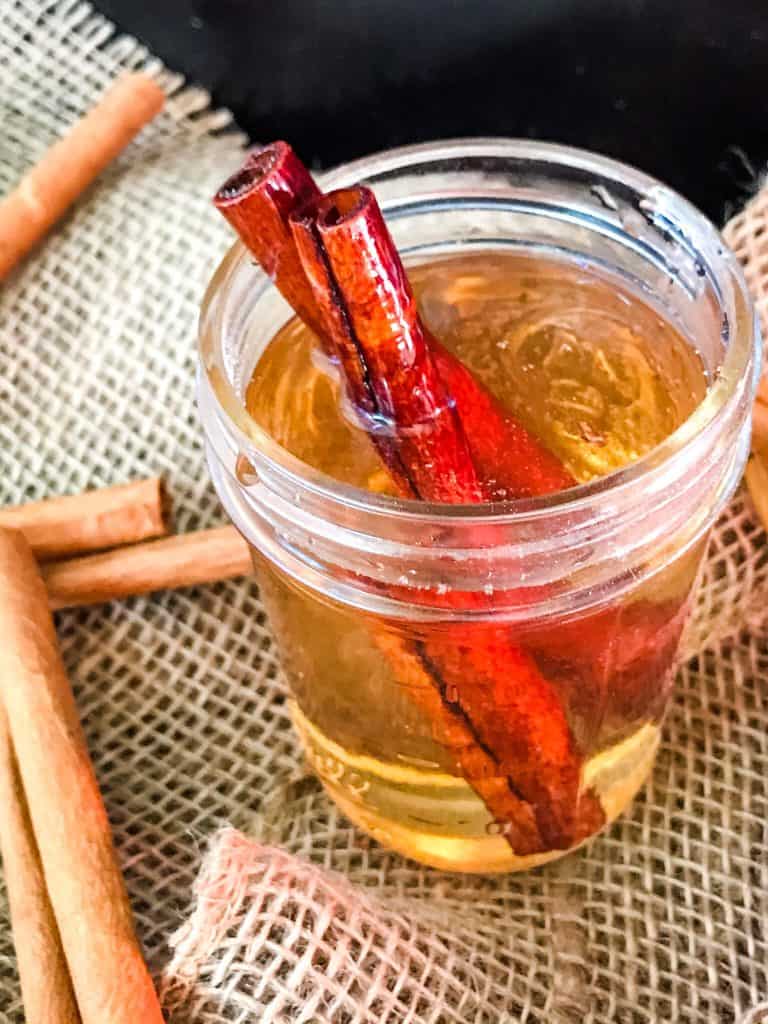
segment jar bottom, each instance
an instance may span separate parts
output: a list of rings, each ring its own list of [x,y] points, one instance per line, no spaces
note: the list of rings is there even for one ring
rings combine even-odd
[[[309,761],[332,800],[351,821],[383,845],[433,868],[468,873],[504,873],[526,870],[562,857],[577,847],[516,857],[481,801],[464,779],[409,763],[399,764],[349,752],[318,729],[292,700],[290,707],[293,721]],[[594,787],[602,800],[607,826],[626,808],[648,777],[658,748],[660,731],[657,725],[646,723],[625,739],[591,758],[584,768],[585,787]]]

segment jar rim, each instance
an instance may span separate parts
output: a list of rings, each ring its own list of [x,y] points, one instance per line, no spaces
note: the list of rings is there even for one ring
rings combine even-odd
[[[217,413],[244,448],[255,446],[261,458],[289,485],[309,492],[321,500],[413,522],[429,520],[495,522],[538,519],[553,513],[580,512],[601,496],[620,496],[641,482],[663,475],[675,460],[681,458],[700,436],[716,427],[718,420],[757,386],[760,366],[760,345],[756,316],[739,263],[709,219],[680,194],[629,164],[583,149],[553,143],[500,137],[463,137],[383,150],[317,175],[323,189],[335,188],[392,171],[402,172],[428,160],[459,160],[473,158],[501,158],[546,162],[613,179],[654,200],[667,226],[684,227],[684,238],[706,257],[706,270],[717,290],[725,329],[731,333],[721,366],[702,401],[675,431],[638,460],[577,486],[549,495],[475,504],[435,503],[371,492],[334,478],[290,453],[247,414],[242,398],[207,353],[203,325],[208,313],[221,302],[229,281],[250,258],[241,241],[235,242],[219,265],[206,291],[201,314],[201,383],[206,383]],[[385,215],[392,204],[381,202]]]

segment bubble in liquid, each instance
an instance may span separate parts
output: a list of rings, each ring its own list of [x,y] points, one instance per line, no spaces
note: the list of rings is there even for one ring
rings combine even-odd
[[[503,821],[495,820],[486,825],[485,828],[486,834],[493,836],[500,836],[507,835],[511,829],[511,823]]]
[[[235,467],[235,474],[238,481],[244,487],[254,486],[259,483],[259,477],[250,460],[242,453],[237,456]]]

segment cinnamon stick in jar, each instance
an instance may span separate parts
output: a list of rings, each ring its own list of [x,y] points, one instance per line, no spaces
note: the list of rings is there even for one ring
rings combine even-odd
[[[168,531],[168,502],[161,478],[150,478],[73,495],[51,498],[18,506],[0,508],[0,527],[21,530],[38,560],[43,561],[117,547],[165,535]]]
[[[163,1019],[157,997],[135,936],[130,908],[112,842],[109,823],[82,732],[72,691],[61,661],[46,591],[31,549],[20,533],[0,528],[0,688],[47,885],[83,1024],[162,1024]]]

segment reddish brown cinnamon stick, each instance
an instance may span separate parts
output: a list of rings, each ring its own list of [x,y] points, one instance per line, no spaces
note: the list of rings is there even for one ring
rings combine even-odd
[[[327,331],[326,318],[318,308],[293,238],[289,220],[294,211],[322,195],[309,173],[286,142],[277,142],[251,154],[237,173],[227,180],[214,196],[214,203],[230,223],[293,308],[316,335],[330,359],[341,362],[350,396],[357,410],[371,422],[377,413],[376,403],[371,391],[365,367],[351,346],[338,347],[334,342],[334,334]],[[372,442],[402,493],[408,495],[411,491],[410,482],[391,441],[386,436],[373,434]],[[332,287],[319,261],[314,271],[323,277],[322,286]]]
[[[324,303],[324,310],[318,310],[316,295],[321,288],[333,288],[321,253],[311,254],[318,241],[311,217],[301,218],[294,228],[306,253],[303,268],[288,223],[291,216],[320,198],[320,191],[306,168],[286,142],[276,142],[250,155],[240,170],[217,191],[214,202],[294,309],[319,338],[329,356],[342,363],[351,398],[371,428],[376,427],[377,403],[371,392],[370,376],[353,342],[339,348],[326,336],[327,318],[338,319],[332,304]],[[479,475],[489,486],[486,496],[491,500],[545,494],[575,485],[575,481],[555,457],[509,412],[431,335],[426,335],[445,389],[455,405]],[[403,495],[413,495],[413,486],[385,434],[373,432],[372,441]]]
[[[358,188],[322,198],[311,197],[293,217],[291,224],[313,296],[300,295],[303,307],[314,305],[313,323],[336,353],[350,380],[351,395],[364,394],[366,406],[394,426],[394,446],[406,480],[395,478],[405,492],[429,501],[476,502],[493,497],[478,477],[461,421],[439,375],[404,272],[371,192]],[[559,699],[529,657],[500,635],[487,651],[473,634],[469,662],[465,645],[427,643],[409,653],[404,646],[389,655],[403,674],[403,660],[416,658],[425,678],[438,690],[445,715],[447,690],[461,694],[451,711],[457,721],[471,727],[476,742],[486,749],[488,736],[505,745],[500,751],[491,751],[492,762],[508,771],[515,761],[515,780],[506,786],[516,799],[510,830],[520,831],[522,805],[534,814],[545,848],[563,847],[597,827],[602,819],[598,800],[589,794],[579,802],[580,763]],[[492,728],[500,714],[488,697],[506,698],[507,732]],[[538,743],[543,739],[535,720],[537,715],[548,715],[550,749],[543,755]],[[467,410],[471,410],[471,375],[456,373]],[[499,431],[505,428],[499,407],[486,399],[484,412],[493,414]],[[510,687],[515,690],[515,671],[522,673],[526,693],[509,700]],[[535,486],[557,477],[557,464],[552,459]],[[512,673],[506,690],[503,681],[506,660]],[[524,455],[528,461],[539,443],[532,441]],[[521,797],[516,798],[517,776],[522,780]],[[516,466],[515,492],[522,474]],[[493,466],[494,485],[500,475]],[[531,476],[523,465],[522,477]]]
[[[434,739],[453,755],[457,768],[483,801],[515,853],[521,856],[538,853],[547,848],[530,804],[514,792],[495,753],[482,742],[469,715],[463,712],[447,691],[447,685],[436,673],[428,671],[422,652],[405,644],[401,637],[380,629],[374,635],[376,644],[386,655],[393,667],[399,683],[406,688],[409,698],[423,713],[432,726]]]
[[[546,449],[476,381],[472,374],[426,330],[417,312],[415,297],[372,191],[358,186],[310,200],[291,222],[300,255],[327,333],[336,338],[340,352],[350,340],[364,366],[381,415],[397,426],[397,434],[416,494],[423,497],[418,476],[426,472],[425,486],[434,492],[430,500],[455,503],[544,494],[573,486],[575,481],[556,457]],[[446,498],[440,497],[440,479],[446,482]]]
[[[346,373],[349,366],[361,366],[375,412],[393,430],[395,450],[406,475],[410,496],[445,502],[477,502],[484,497],[469,451],[467,440],[452,403],[439,378],[416,309],[415,300],[372,193],[366,189],[348,189],[313,200],[290,220],[294,236],[326,335],[331,338]]]
[[[435,365],[447,392],[454,402],[456,411],[465,431],[473,460],[489,501],[551,494],[575,486],[576,481],[556,456],[546,448],[489,392],[481,387],[467,368],[432,337],[430,346]]]
[[[315,201],[292,222],[324,322],[339,350],[352,339],[364,362],[381,414],[392,424],[399,454],[419,499],[457,503],[483,501],[489,494],[477,474],[460,421],[438,375],[402,264],[371,190],[361,187],[335,192]],[[455,627],[438,641],[426,640],[415,647],[437,687],[454,692],[456,709],[471,724],[478,739],[495,757],[500,773],[510,776],[516,792],[532,806],[543,841],[550,847],[562,847],[592,831],[600,818],[599,804],[589,794],[580,801],[581,764],[559,696],[541,674],[532,658],[512,642],[504,628],[475,626],[467,630]],[[333,283],[331,291],[314,271],[318,261],[318,245],[306,246],[307,221],[313,219]],[[447,605],[460,608],[479,604],[470,595],[447,595]],[[481,594],[479,606],[489,601]]]
[[[306,168],[287,143],[280,141],[251,153],[240,169],[223,184],[214,197],[214,204],[229,222],[247,247],[299,316],[317,335],[321,329],[298,255],[292,243],[288,219],[298,206],[318,195],[320,191]]]

